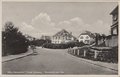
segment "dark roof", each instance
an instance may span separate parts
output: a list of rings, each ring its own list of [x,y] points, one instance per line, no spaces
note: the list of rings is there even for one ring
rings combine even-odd
[[[91,38],[95,38],[94,34],[89,31],[86,31],[82,33],[78,36],[83,35],[87,35],[91,37]]]
[[[117,13],[118,15],[118,7],[117,5],[115,9],[113,9],[113,10],[110,14],[110,15],[115,14]]]
[[[58,36],[62,36],[65,37],[63,36],[73,37],[74,39],[78,39],[75,37],[67,31],[64,29],[62,29],[62,30],[58,32],[54,35],[53,36],[53,37]]]

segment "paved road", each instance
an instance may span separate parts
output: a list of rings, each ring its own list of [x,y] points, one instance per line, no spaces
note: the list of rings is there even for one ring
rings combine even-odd
[[[98,66],[82,61],[81,59],[71,55],[67,53],[67,50],[60,50],[56,49],[56,50],[41,48],[37,48],[36,50],[38,53],[38,55],[32,55],[19,59],[3,63],[2,65],[3,69],[2,67],[3,74],[63,74],[61,75],[65,74],[78,75],[78,74],[80,75],[95,74],[99,75],[97,74],[106,74],[104,75],[109,74],[109,75],[112,74],[117,74],[117,72],[103,67]]]

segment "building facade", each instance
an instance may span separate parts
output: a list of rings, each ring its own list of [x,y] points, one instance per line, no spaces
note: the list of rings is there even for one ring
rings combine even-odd
[[[91,32],[87,31],[86,31],[82,33],[78,36],[78,38],[79,42],[83,42],[85,44],[91,44],[95,41],[95,37]]]
[[[51,38],[52,37],[43,35],[42,34],[41,39],[46,40],[51,40]]]
[[[118,24],[119,21],[118,16],[119,18],[118,13],[118,6],[116,6],[115,9],[114,8],[110,14],[111,16],[112,14],[112,25],[110,26],[111,30],[111,34],[105,37],[107,38],[99,40],[98,39],[99,43],[98,45],[104,43],[105,43],[105,46],[110,47],[117,47],[118,45],[118,41],[119,43],[118,38],[118,33],[119,27],[118,29],[119,24],[118,26],[119,22]],[[103,40],[105,41],[100,41]]]
[[[71,34],[73,33],[70,33],[64,29],[62,30],[57,33],[52,37],[51,42],[55,44],[67,43],[68,42],[75,41],[77,39]]]
[[[118,14],[118,6],[114,9],[113,10],[110,14],[111,16],[112,14],[112,20],[111,31],[111,35],[118,35],[118,20],[119,22],[118,17],[119,17]]]

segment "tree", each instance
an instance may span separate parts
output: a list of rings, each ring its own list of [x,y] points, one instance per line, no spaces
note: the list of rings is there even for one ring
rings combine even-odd
[[[101,36],[104,41],[106,37],[106,36],[107,35],[103,34]]]
[[[11,22],[6,22],[5,25],[5,31],[2,32],[2,36],[3,50],[2,52],[6,54],[3,55],[16,54],[23,53],[27,51],[28,43],[28,41],[23,34],[19,31],[17,27],[14,27],[14,24]]]
[[[98,33],[94,33],[95,37],[95,41],[96,45],[98,45],[98,41],[100,38],[100,34]]]

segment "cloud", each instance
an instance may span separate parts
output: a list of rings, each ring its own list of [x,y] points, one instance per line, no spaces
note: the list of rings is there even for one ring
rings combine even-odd
[[[23,32],[25,33],[30,31],[34,30],[34,27],[32,25],[28,25],[28,24],[24,22],[20,25],[19,29]]]
[[[52,35],[58,31],[59,29],[54,27],[55,25],[56,24],[52,22],[50,16],[46,13],[40,13],[40,14],[33,18],[31,21],[30,25],[26,24],[28,23],[23,22],[20,27],[20,30],[25,34],[27,34],[37,38],[40,38],[41,35]]]
[[[74,18],[64,21],[60,22],[58,26],[58,28],[64,28],[72,32],[73,32],[73,33],[76,37],[82,32],[86,30],[90,31],[94,33],[99,33],[108,35],[109,34],[110,26],[106,23],[101,20],[98,20],[92,23],[93,24],[88,24],[83,21],[82,18],[78,17],[74,17]]]
[[[40,37],[40,35],[41,31],[40,31],[32,26],[33,25],[28,25],[27,23],[23,22],[22,23],[19,28],[20,31],[24,33],[22,34],[27,34],[34,37]]]
[[[73,18],[68,20],[62,21],[58,23],[57,28],[59,28],[64,29],[64,28],[70,32],[71,32],[77,37],[80,33],[81,31],[86,30],[87,30],[90,25],[89,25],[85,23],[84,22],[80,17],[75,17]]]
[[[70,19],[71,22],[75,22],[81,24],[83,24],[83,20],[81,18],[77,17]]]
[[[106,23],[101,20],[98,20],[94,22],[91,24],[89,24],[85,23],[83,19],[79,17],[75,17],[68,20],[61,21],[57,23],[52,22],[51,17],[46,13],[41,13],[32,19],[30,24],[28,25],[27,23],[23,22],[21,26],[21,31],[32,36],[37,37],[35,38],[40,38],[41,35],[50,35],[50,36],[54,35],[54,34],[62,29],[64,29],[68,30],[68,31],[73,33],[73,36],[74,34],[77,38],[81,32],[82,31],[87,30],[93,32],[101,33],[105,33],[108,34],[109,32],[110,26]]]
[[[65,29],[69,29],[67,28],[71,27],[71,22],[69,21],[63,21],[59,22],[56,26],[56,28]]]
[[[38,23],[39,22],[43,24],[45,23],[46,24],[51,24],[51,20],[50,16],[46,13],[40,13],[39,15],[34,18],[33,18],[31,23],[34,24]]]
[[[43,29],[47,27],[49,28],[50,27],[54,27],[55,25],[56,24],[52,22],[50,16],[46,13],[40,13],[39,15],[32,19],[31,23],[34,27]]]
[[[51,35],[60,29],[55,28],[55,23],[52,22],[50,16],[46,13],[40,13],[39,15],[32,19],[31,23],[34,27],[35,29],[39,29],[43,34],[47,35]]]
[[[92,24],[92,28],[91,31],[96,32],[103,34],[107,34],[105,35],[111,34],[109,33],[110,29],[110,25],[109,24],[104,22],[101,20],[97,20],[96,22]]]

